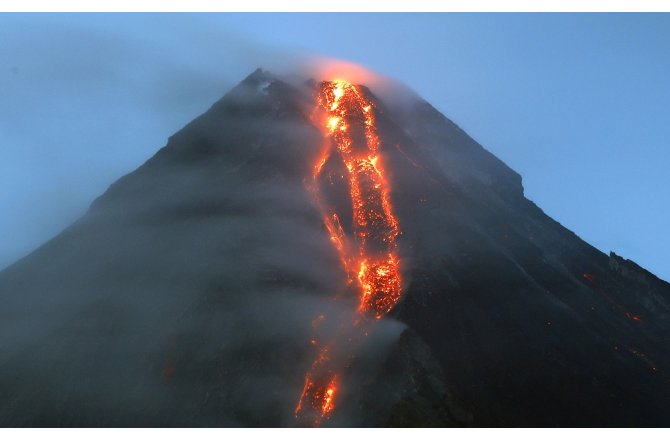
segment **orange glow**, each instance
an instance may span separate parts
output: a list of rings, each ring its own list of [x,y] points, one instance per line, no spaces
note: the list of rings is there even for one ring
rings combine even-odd
[[[334,401],[336,389],[336,377],[334,377],[329,384],[322,398],[323,402],[322,407],[322,414],[329,414],[333,410],[334,406]]]
[[[328,127],[332,133],[338,126],[340,119],[341,118],[335,117],[330,117],[328,120]]]
[[[306,378],[301,397],[296,408],[295,413],[296,419],[305,411],[311,412],[314,420],[313,426],[320,426],[321,422],[329,418],[334,409],[337,390],[337,376],[325,377],[315,380],[308,374]],[[309,410],[304,407],[306,403],[308,406]]]
[[[368,317],[379,319],[392,310],[402,295],[402,282],[396,240],[400,232],[390,198],[390,188],[383,165],[383,158],[379,152],[380,145],[373,105],[359,88],[342,79],[321,83],[318,101],[318,108],[325,114],[322,127],[329,143],[328,147],[314,165],[310,190],[322,212],[323,220],[333,245],[347,274],[349,283],[356,281],[359,301],[358,316],[352,326],[356,326]],[[306,376],[304,386],[295,411],[296,418],[311,421],[312,426],[319,426],[322,420],[327,419],[334,410],[338,376],[335,371],[328,347],[320,348],[317,357]],[[342,226],[339,215],[333,208],[325,209],[321,200],[317,181],[330,157],[337,154],[347,169],[346,176],[353,215],[352,221],[353,237],[349,237]],[[361,328],[361,336],[368,336],[368,331]],[[343,344],[337,340],[332,344]]]
[[[321,79],[337,79],[351,83],[371,85],[376,85],[384,81],[384,78],[360,65],[347,61],[321,57],[319,58],[310,60],[309,66],[304,66],[303,70],[310,76]]]
[[[618,309],[623,313],[626,318],[632,321],[641,322],[643,321],[641,316],[632,312],[628,310],[621,304],[616,301],[608,294],[602,289],[598,285],[597,280],[594,274],[588,273],[584,273],[583,278],[588,281],[590,286],[595,292],[599,294],[609,303],[614,307]]]
[[[343,248],[335,244],[344,261],[356,260],[360,299],[360,310],[380,318],[394,307],[401,295],[401,279],[398,260],[395,255],[396,245],[395,240],[399,233],[398,222],[394,215],[389,195],[389,188],[378,151],[380,145],[372,104],[357,87],[342,79],[322,84],[319,100],[320,107],[327,112],[327,130],[349,172],[348,177],[353,211],[354,231],[359,250],[357,256],[342,255]],[[316,176],[323,165],[317,164]],[[352,130],[347,131],[346,126],[351,126]],[[357,138],[353,131],[360,133]]]

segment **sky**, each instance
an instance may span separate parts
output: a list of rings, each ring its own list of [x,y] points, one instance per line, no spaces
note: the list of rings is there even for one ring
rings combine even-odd
[[[670,14],[503,14],[0,14],[0,269],[32,251],[84,214],[90,203],[118,178],[136,168],[166,144],[167,138],[201,113],[257,67],[284,73],[313,56],[325,56],[355,62],[409,86],[522,176],[526,195],[549,215],[603,252],[614,251],[670,281],[670,206],[667,195],[670,187]]]

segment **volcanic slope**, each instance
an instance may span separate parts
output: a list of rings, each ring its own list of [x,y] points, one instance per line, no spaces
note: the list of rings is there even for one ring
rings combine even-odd
[[[327,136],[314,116],[320,83],[282,78],[259,69],[176,134],[146,164],[115,182],[74,225],[0,274],[0,426],[296,426],[295,407],[318,349],[312,342],[342,334],[342,323],[356,321],[358,297],[308,185]],[[398,228],[393,247],[403,277],[398,302],[344,358],[333,411],[321,426],[670,426],[670,285],[628,260],[600,252],[549,217],[523,195],[522,178],[422,99],[413,97],[399,105],[384,102],[363,85],[356,88],[372,106],[389,199]],[[355,227],[344,163],[334,155],[321,168],[322,195],[338,209],[343,235],[353,236]]]

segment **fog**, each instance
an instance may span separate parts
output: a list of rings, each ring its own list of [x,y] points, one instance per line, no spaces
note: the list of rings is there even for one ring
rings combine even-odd
[[[356,297],[336,295],[346,289],[346,277],[326,233],[320,215],[302,182],[323,136],[302,113],[289,109],[310,97],[308,90],[277,88],[268,94],[261,89],[262,79],[244,83],[177,134],[151,160],[110,187],[80,220],[28,257],[4,271],[0,280],[0,364],[2,369],[0,390],[10,404],[0,415],[1,425],[228,426],[289,426],[295,423],[292,415],[306,374],[316,353],[310,342],[316,331],[326,341],[346,337],[357,306]],[[365,353],[341,389],[343,396],[360,381],[373,381],[404,327],[393,320],[369,327],[371,337],[354,350]],[[378,423],[378,419],[349,410],[338,415],[337,425]],[[338,362],[341,367],[354,352],[345,351]],[[321,314],[326,320],[316,329],[311,322]]]
[[[167,137],[204,111],[232,87],[257,68],[262,67],[280,75],[320,78],[337,76],[369,85],[392,96],[401,88],[398,84],[353,63],[332,59],[302,50],[291,49],[253,40],[193,16],[126,16],[123,21],[100,15],[91,15],[88,20],[55,19],[47,15],[18,16],[2,18],[0,54],[5,66],[0,83],[0,143],[0,201],[3,213],[0,232],[5,239],[0,251],[0,268],[6,267],[54,236],[84,213],[90,202],[118,178],[140,165],[165,143]],[[147,25],[159,33],[146,33]]]
[[[2,207],[0,267],[11,266],[0,273],[0,396],[7,405],[0,413],[0,425],[235,426],[292,425],[294,408],[306,373],[316,354],[309,341],[317,331],[326,341],[349,335],[340,324],[351,322],[356,303],[352,296],[337,299],[346,278],[303,179],[322,139],[307,117],[313,104],[306,78],[338,77],[367,84],[394,112],[379,119],[389,140],[387,151],[400,215],[407,226],[401,241],[419,248],[426,270],[442,271],[443,258],[450,258],[450,270],[432,286],[424,275],[414,300],[429,304],[428,296],[447,285],[456,290],[463,272],[478,280],[494,280],[494,269],[482,276],[468,252],[493,262],[501,248],[496,222],[504,212],[526,239],[523,221],[517,222],[523,190],[519,176],[426,104],[416,113],[414,93],[391,79],[348,63],[256,41],[193,17],[109,19],[92,15],[89,22],[18,16],[2,24],[0,54],[6,65],[0,84],[0,200]],[[340,412],[331,422],[338,425],[379,424],[403,385],[374,397],[379,407],[348,391],[365,384],[373,391],[388,368],[387,359],[405,354],[396,348],[411,334],[402,323],[387,317],[374,327],[341,394],[356,403]],[[241,87],[224,101],[209,106],[259,66],[281,75],[293,88],[266,81]],[[427,335],[443,339],[441,328],[443,305],[434,309]],[[501,265],[501,278],[525,269],[505,250],[506,258],[517,267]],[[412,365],[388,383],[415,380],[407,372],[425,371]],[[413,264],[413,251],[402,247],[400,255],[405,268]],[[544,243],[552,260],[555,237],[563,238],[561,230]],[[469,289],[466,276],[463,297],[496,289]],[[432,342],[451,363],[452,349]],[[461,327],[449,334],[462,336],[463,346],[471,342]],[[142,27],[150,22],[162,29],[158,36]],[[580,287],[581,266],[568,276]],[[312,320],[323,313],[327,321],[315,330]],[[475,323],[463,306],[464,327]],[[469,371],[466,357],[455,371]],[[420,325],[426,310],[411,316]],[[430,373],[430,381],[440,382],[442,373]],[[354,409],[367,407],[367,419]],[[19,258],[47,243],[26,259]],[[433,356],[428,349],[421,363]]]
[[[142,21],[131,17],[121,22],[125,29],[118,29],[119,21],[93,15],[89,21],[54,20],[51,16],[2,17],[0,55],[3,60],[0,113],[0,198],[3,214],[0,233],[4,238],[0,253],[0,267],[6,266],[53,236],[81,215],[91,201],[116,179],[137,167],[165,143],[167,137],[204,111],[234,85],[258,67],[281,68],[302,58],[301,54],[263,45],[186,17],[168,19],[155,17],[147,21],[179,26],[179,36],[171,36],[164,27],[160,38],[142,32]]]

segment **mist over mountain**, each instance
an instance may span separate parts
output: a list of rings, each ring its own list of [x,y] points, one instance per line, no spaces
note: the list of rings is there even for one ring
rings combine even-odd
[[[0,426],[296,426],[295,407],[313,358],[314,317],[327,316],[317,331],[333,336],[341,322],[353,319],[358,299],[346,294],[333,299],[348,281],[321,214],[305,187],[325,138],[313,117],[319,82],[305,78],[281,77],[258,69],[182,130],[140,168],[118,180],[68,229],[0,274]],[[397,241],[403,283],[401,301],[377,323],[350,361],[333,415],[322,426],[668,426],[670,419],[670,285],[622,256],[604,254],[546,215],[524,195],[521,177],[420,97],[359,86],[372,104],[393,207],[401,233]],[[324,177],[337,181],[345,172],[335,160],[326,164]]]

